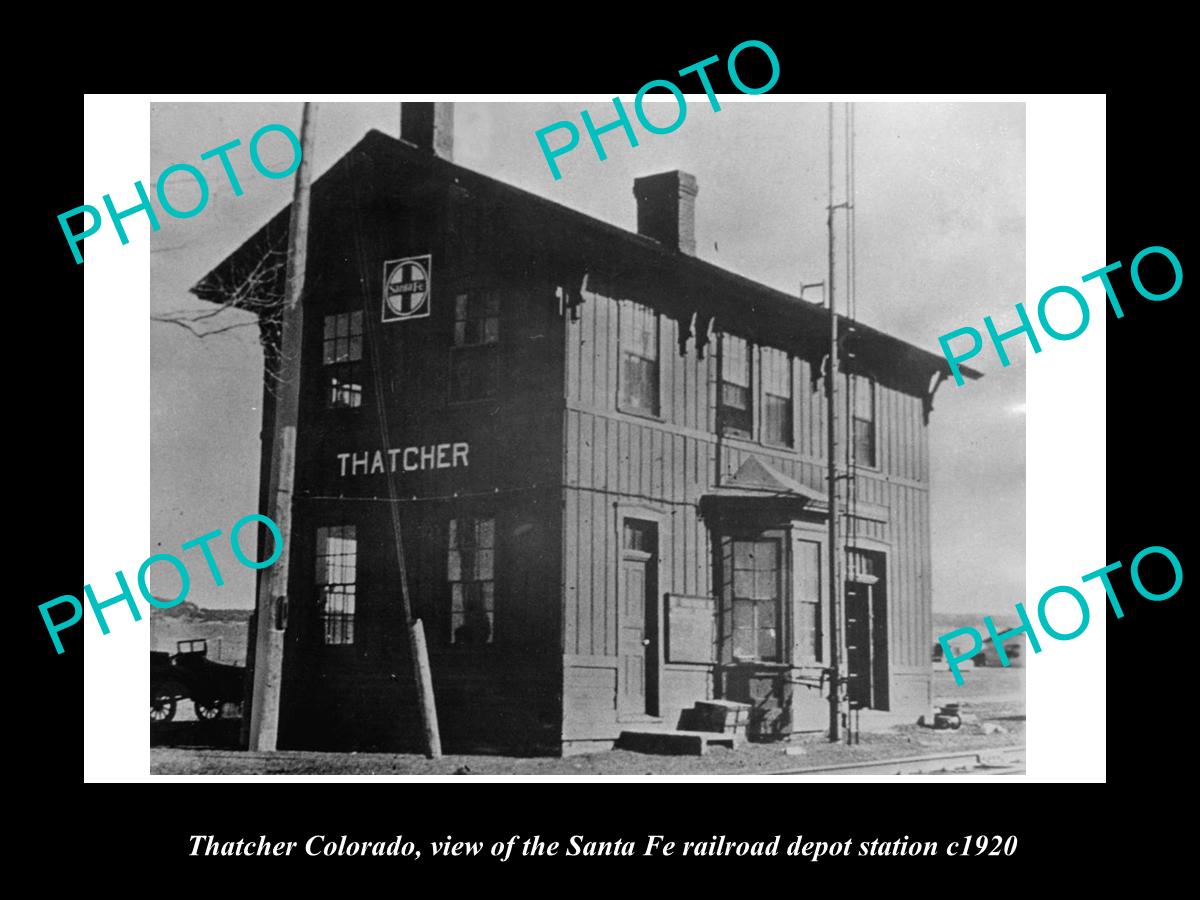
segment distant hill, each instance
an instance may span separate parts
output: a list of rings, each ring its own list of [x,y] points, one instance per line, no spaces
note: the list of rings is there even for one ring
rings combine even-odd
[[[979,612],[973,613],[943,612],[933,611],[933,634],[934,638],[957,628],[972,627],[978,629],[986,638],[987,634],[983,622],[984,616],[988,614]],[[1001,614],[991,616],[998,631],[1005,631],[1018,626],[1020,622],[1014,617],[1008,614]]]
[[[201,607],[189,601],[185,601],[177,605],[166,609],[154,609],[154,615],[175,619],[184,619],[197,622],[244,622],[251,614],[253,609],[214,609]]]

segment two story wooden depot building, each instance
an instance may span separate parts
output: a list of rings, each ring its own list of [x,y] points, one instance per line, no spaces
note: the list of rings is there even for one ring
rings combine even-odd
[[[697,700],[722,697],[756,703],[762,733],[826,729],[829,650],[824,388],[820,373],[828,342],[828,315],[822,309],[696,258],[693,231],[697,182],[681,171],[636,180],[638,234],[628,232],[451,163],[451,111],[438,104],[405,104],[400,140],[372,131],[314,184],[312,194],[289,596],[278,743],[281,748],[417,749],[421,733],[400,600],[393,511],[402,531],[414,614],[426,625],[441,736],[447,748],[564,753],[610,745],[623,728],[659,722],[672,729]],[[845,563],[846,654],[854,705],[917,716],[931,705],[928,417],[933,389],[946,372],[943,358],[857,323],[852,350],[854,401],[848,429],[856,466],[853,542]],[[286,248],[286,208],[192,289],[203,299],[268,310],[282,294],[282,268],[263,265]],[[270,441],[273,389],[267,371],[263,435]],[[267,339],[277,326],[269,311],[262,316]]]

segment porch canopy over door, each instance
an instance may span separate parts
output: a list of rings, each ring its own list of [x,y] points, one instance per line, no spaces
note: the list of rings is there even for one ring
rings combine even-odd
[[[814,662],[823,655],[812,645],[820,640],[819,623],[813,621],[812,602],[819,602],[819,596],[801,596],[819,591],[825,529],[828,513],[827,495],[781,473],[757,457],[749,455],[734,474],[702,497],[700,507],[714,541],[714,590],[719,599],[717,630],[719,637],[718,663],[730,664],[738,656],[733,645],[735,572],[725,570],[737,566],[732,554],[748,543],[779,541],[779,614],[774,625],[779,631],[779,648],[776,654],[756,654],[761,661],[783,666]],[[797,602],[806,604],[802,611],[795,608]],[[798,558],[797,549],[810,550]]]

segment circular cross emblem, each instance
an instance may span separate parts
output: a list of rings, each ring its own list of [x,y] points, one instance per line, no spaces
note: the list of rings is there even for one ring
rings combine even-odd
[[[425,266],[419,260],[402,260],[392,269],[386,281],[385,290],[385,300],[391,318],[408,318],[427,314],[425,309],[428,297],[429,276]]]

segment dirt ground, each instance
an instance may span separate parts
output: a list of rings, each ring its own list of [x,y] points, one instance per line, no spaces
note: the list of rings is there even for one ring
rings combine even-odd
[[[1019,669],[968,669],[966,683],[958,688],[949,672],[935,672],[935,697],[938,704],[956,702],[979,720],[954,731],[927,729],[914,723],[897,726],[886,732],[863,733],[857,746],[832,745],[820,734],[794,738],[786,743],[744,744],[736,752],[714,747],[705,757],[663,756],[616,750],[563,758],[531,758],[453,754],[434,762],[413,754],[347,753],[284,751],[269,754],[179,747],[154,747],[151,751],[151,774],[219,775],[236,774],[513,775],[640,775],[761,774],[777,771],[961,751],[1023,747],[1025,736],[1024,671]]]

